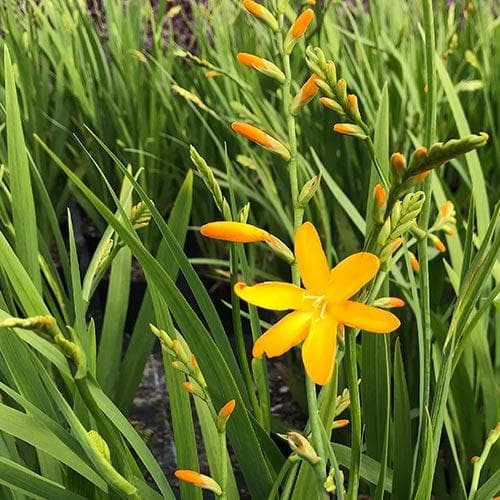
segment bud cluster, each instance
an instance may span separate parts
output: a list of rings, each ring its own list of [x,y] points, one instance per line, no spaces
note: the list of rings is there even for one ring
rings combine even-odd
[[[319,47],[308,47],[306,51],[306,62],[309,68],[317,77],[314,84],[323,92],[324,96],[320,100],[322,105],[338,114],[341,119],[347,119],[354,123],[337,123],[334,127],[334,131],[342,134],[355,136],[363,140],[368,138],[368,127],[363,120],[359,108],[357,95],[352,94],[348,94],[346,81],[343,79],[337,79],[337,73],[335,63],[331,60],[327,60],[325,55]]]
[[[159,338],[163,352],[167,353],[173,358],[172,367],[186,374],[191,380],[184,382],[183,386],[186,391],[203,399],[207,399],[207,394],[206,392],[207,384],[194,355],[189,352],[178,339],[173,339],[163,330],[151,324],[149,326],[153,334]]]
[[[453,236],[456,232],[456,212],[453,204],[451,201],[447,201],[439,208],[438,215],[431,229],[433,231],[442,231],[449,236]]]
[[[190,157],[197,170],[206,186],[211,193],[213,197],[217,207],[222,214],[227,217],[230,217],[230,210],[229,205],[226,199],[223,195],[219,184],[215,178],[212,168],[208,166],[207,162],[205,160],[198,152],[194,146],[190,144]]]
[[[130,221],[135,229],[140,229],[148,226],[151,219],[151,213],[144,201],[142,201],[132,207],[130,213]]]
[[[215,118],[219,120],[219,117],[215,111],[203,102],[199,96],[188,90],[176,84],[172,85],[173,92],[174,92],[195,105],[200,109],[208,113]]]
[[[413,193],[408,193],[402,200],[398,200],[393,204],[392,209],[389,215],[385,220],[378,236],[377,243],[381,246],[380,255],[380,261],[387,262],[403,241],[403,235],[416,226],[416,219],[420,213],[425,199],[425,194],[421,191]]]

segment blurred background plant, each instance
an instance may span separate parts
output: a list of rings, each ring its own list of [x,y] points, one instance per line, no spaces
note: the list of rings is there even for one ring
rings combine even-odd
[[[4,1],[0,7],[2,51],[8,50],[13,62],[0,67],[0,163],[2,232],[29,275],[49,311],[63,325],[77,325],[78,336],[92,330],[86,311],[101,283],[106,282],[97,316],[96,376],[103,389],[126,415],[129,410],[155,337],[143,335],[149,322],[156,322],[153,286],[148,282],[149,295],[130,293],[129,280],[137,256],[96,206],[55,163],[62,162],[110,210],[133,226],[132,209],[147,201],[127,184],[120,166],[130,164],[140,186],[153,201],[182,246],[189,223],[195,227],[218,217],[216,206],[198,175],[192,180],[189,144],[202,153],[228,198],[231,183],[236,207],[251,202],[250,219],[287,242],[292,241],[293,231],[287,170],[272,155],[234,135],[229,126],[235,119],[253,123],[286,144],[286,125],[275,83],[239,64],[234,54],[245,51],[275,61],[270,31],[247,16],[238,1],[212,0],[206,3],[101,0],[98,4],[81,0]],[[484,236],[500,193],[499,96],[500,67],[498,7],[494,0],[449,2],[435,1],[434,17],[437,55],[437,138],[464,137],[471,132],[486,131],[491,139],[481,153],[458,157],[437,170],[432,185],[435,211],[448,199],[454,201],[457,235],[445,235],[448,254],[443,259],[437,251],[430,250],[432,324],[440,341],[466,267],[462,265],[469,236],[477,246]],[[293,93],[307,80],[306,46],[320,46],[358,98],[365,122],[387,128],[387,150],[409,154],[424,142],[424,112],[427,87],[420,3],[384,1],[320,2],[313,6],[317,21],[292,57]],[[307,209],[307,218],[315,221],[333,261],[362,247],[370,189],[371,159],[360,140],[332,133],[334,115],[316,99],[300,111],[299,119],[300,185],[321,172],[321,186]],[[499,366],[498,313],[492,312],[481,329],[480,343],[463,345],[464,356],[452,381],[453,395],[444,456],[454,467],[440,466],[436,492],[453,496],[472,475],[469,458],[480,453],[485,437],[498,419],[497,384]],[[203,275],[206,286],[225,287],[229,281],[230,260],[223,245],[208,243],[188,233],[188,257]],[[411,310],[403,317],[401,370],[406,374],[410,408],[415,408],[420,385],[415,365],[419,349]],[[3,249],[2,309],[6,315],[43,314],[17,295],[24,278]],[[178,267],[171,262],[171,244],[164,243],[166,229],[158,223],[144,224],[138,235],[145,246],[175,279]],[[246,249],[249,266],[257,277],[275,278],[286,272],[286,266],[257,245]],[[12,352],[4,350],[1,380],[39,408],[48,402],[39,402],[19,368],[12,372]],[[77,243],[84,229],[81,216],[93,229],[77,258],[65,249],[74,229]],[[14,89],[2,85],[11,78],[16,87],[20,110],[10,109],[11,123],[18,113],[22,125],[9,134],[7,116]],[[282,372],[291,388],[296,388],[294,355],[290,355]],[[193,283],[187,261],[183,261],[187,289],[201,291]],[[398,281],[402,294],[411,300],[412,281]],[[231,324],[229,307],[216,301],[217,311]],[[25,166],[22,175],[13,180],[11,166],[19,161]],[[213,308],[198,298],[220,333]],[[24,351],[24,369],[31,365],[34,354]],[[42,472],[54,466],[39,457]],[[193,442],[184,459],[194,461]],[[285,17],[293,21],[295,6],[289,7]],[[127,326],[128,310],[139,311]],[[217,403],[223,404],[233,396],[226,392]],[[130,344],[122,345],[126,330],[131,335]],[[498,284],[498,263],[491,279]],[[476,219],[475,234],[466,227]],[[57,481],[62,478],[55,473],[47,476]],[[301,389],[292,390],[300,401]]]

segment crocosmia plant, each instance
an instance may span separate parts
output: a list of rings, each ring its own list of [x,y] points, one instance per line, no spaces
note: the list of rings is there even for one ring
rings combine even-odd
[[[0,331],[0,499],[260,499],[490,500],[500,498],[499,310],[500,286],[500,102],[500,19],[496,1],[346,1],[232,0],[168,1],[3,0],[0,4]]]

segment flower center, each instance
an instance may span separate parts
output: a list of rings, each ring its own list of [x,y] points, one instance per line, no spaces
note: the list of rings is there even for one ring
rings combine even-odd
[[[328,304],[327,295],[305,295],[304,298],[311,302],[310,307],[315,310],[320,318],[322,318],[325,316]]]

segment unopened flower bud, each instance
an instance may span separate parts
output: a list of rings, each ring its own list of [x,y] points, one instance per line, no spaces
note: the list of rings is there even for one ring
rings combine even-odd
[[[374,200],[375,202],[373,206],[374,214],[374,219],[377,223],[381,224],[384,222],[384,218],[387,206],[387,199],[385,190],[381,184],[376,184],[374,188]]]
[[[279,27],[278,23],[276,19],[271,12],[262,5],[252,0],[244,0],[243,3],[244,8],[251,14],[259,19],[269,26],[273,31],[278,31]]]
[[[343,79],[339,79],[335,87],[335,92],[338,101],[343,107],[347,105],[347,90],[346,81]]]
[[[315,81],[315,85],[328,97],[334,99],[335,95],[331,88],[329,84],[321,78],[319,78]]]
[[[213,492],[216,496],[220,496],[222,493],[222,489],[216,481],[210,477],[191,470],[175,470],[175,475],[178,479],[183,481]]]
[[[237,56],[237,60],[242,64],[282,83],[284,82],[286,78],[284,74],[278,66],[267,60],[258,56],[252,54],[244,53],[238,53]]]
[[[366,140],[368,137],[364,131],[358,125],[347,123],[336,123],[333,128],[334,132],[339,133],[344,135],[348,135],[356,137],[362,140]]]
[[[201,226],[200,231],[202,235],[209,238],[238,243],[264,242],[272,236],[265,230],[250,224],[240,222],[224,221],[215,221]]]
[[[411,155],[408,168],[411,173],[415,172],[416,174],[419,170],[425,162],[427,158],[428,151],[426,147],[419,147]]]
[[[289,249],[287,245],[278,238],[272,235],[266,240],[267,244],[275,254],[286,262],[290,264],[294,262],[295,258],[293,252]]]
[[[295,115],[300,109],[302,107],[311,101],[318,92],[318,88],[315,84],[315,82],[319,77],[313,73],[301,88],[297,94],[294,98],[290,106],[290,112]]]
[[[279,155],[287,162],[290,158],[290,152],[285,146],[265,132],[247,123],[241,122],[232,122],[231,127],[235,132],[251,141],[272,152]]]
[[[313,447],[307,439],[298,432],[289,432],[286,434],[286,438],[291,449],[301,458],[313,465],[319,462],[321,459],[317,454]]]
[[[384,246],[389,238],[392,231],[391,219],[389,216],[385,221],[380,231],[378,236],[377,241],[379,245]]]
[[[347,97],[347,107],[349,114],[350,118],[357,122],[361,121],[361,117],[358,104],[358,100],[357,96],[353,94],[349,94]]]
[[[333,111],[338,114],[342,117],[346,116],[344,111],[342,107],[333,99],[328,97],[321,97],[320,99],[320,103],[325,107],[332,110]]]
[[[406,161],[404,155],[396,151],[391,157],[391,165],[394,182],[397,184],[401,183],[405,173],[406,167]]]
[[[327,79],[327,81],[332,88],[336,86],[337,80],[337,76],[336,69],[335,65],[333,61],[327,61],[325,65],[325,72]]]
[[[318,189],[321,181],[321,173],[312,178],[303,186],[301,191],[298,197],[298,207],[305,208],[314,195]]]
[[[204,400],[206,399],[206,395],[201,386],[199,386],[197,382],[191,381],[186,381],[181,384],[186,392],[195,396],[199,397]]]
[[[382,250],[380,256],[380,260],[383,264],[384,263],[388,262],[392,256],[392,255],[402,244],[404,240],[402,237],[399,237],[387,244]]]
[[[377,299],[376,299],[373,304],[376,307],[388,309],[391,308],[400,308],[405,306],[405,302],[401,299],[397,297],[382,297]]]
[[[299,15],[290,28],[286,36],[284,44],[284,50],[286,54],[290,54],[298,40],[302,37],[314,18],[314,11],[309,8],[303,12]]]
[[[410,262],[411,267],[414,272],[418,272],[420,270],[420,266],[419,262],[416,257],[412,252],[409,252]]]
[[[224,432],[226,427],[227,422],[233,412],[236,405],[235,400],[231,400],[222,407],[218,414],[217,423],[217,427],[219,432]]]
[[[441,253],[447,252],[446,251],[446,247],[440,239],[436,236],[432,234],[430,234],[429,237],[435,248]]]
[[[348,419],[339,419],[341,420],[337,420],[333,421],[332,425],[332,429],[338,429],[346,427],[348,424],[349,426],[350,420]]]

